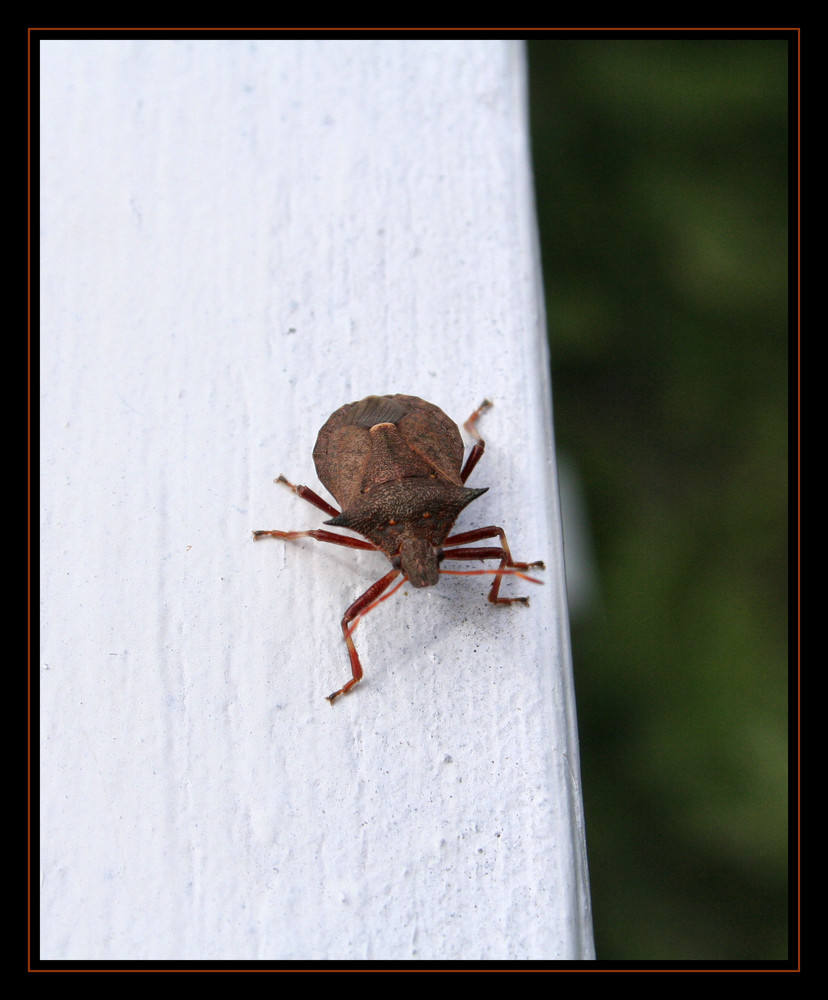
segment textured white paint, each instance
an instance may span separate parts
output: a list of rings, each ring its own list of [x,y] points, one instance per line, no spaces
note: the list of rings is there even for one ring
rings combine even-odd
[[[527,143],[524,52],[518,43],[499,41],[238,41],[50,41],[42,46],[42,958],[55,959],[208,960],[484,960],[590,958],[592,945],[546,349]],[[517,559],[547,559],[544,588],[508,580],[503,592],[531,592],[532,607],[492,608],[485,600],[488,577],[447,577],[427,591],[405,588],[364,621],[356,633],[367,680],[331,709],[323,697],[350,675],[338,622],[347,604],[387,569],[383,557],[314,543],[251,542],[251,529],[317,527],[325,516],[271,481],[280,473],[319,489],[310,456],[318,427],[342,403],[387,391],[420,394],[462,422],[485,395],[496,403],[480,424],[489,448],[469,483],[492,488],[461,517],[460,528],[502,523]]]

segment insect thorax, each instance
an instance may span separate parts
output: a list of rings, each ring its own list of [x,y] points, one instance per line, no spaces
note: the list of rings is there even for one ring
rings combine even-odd
[[[470,489],[439,479],[415,477],[381,484],[362,495],[337,517],[325,523],[351,529],[366,537],[390,558],[401,555],[403,571],[416,587],[428,586],[437,582],[438,550],[463,508],[483,493],[487,488]]]

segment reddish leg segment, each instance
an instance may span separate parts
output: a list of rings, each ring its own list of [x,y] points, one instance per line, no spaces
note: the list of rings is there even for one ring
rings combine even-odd
[[[463,468],[460,475],[461,482],[464,484],[485,451],[485,442],[480,435],[475,426],[476,422],[482,414],[494,405],[489,400],[485,400],[465,422],[464,429],[475,438],[475,443]]]
[[[328,503],[309,488],[305,486],[292,484],[281,474],[274,482],[284,484],[299,496],[307,501],[319,509],[333,517],[338,516],[341,512]]]
[[[449,536],[443,543],[443,559],[450,560],[501,559],[498,570],[513,569],[521,570],[535,568],[543,569],[546,565],[541,561],[527,563],[513,561],[504,530],[497,526],[488,526]],[[505,573],[496,571],[487,599],[494,604],[528,603],[528,598],[523,597],[511,598],[499,598],[499,589]],[[456,547],[498,536],[501,543],[501,547]]]
[[[360,617],[372,609],[372,605],[379,603],[381,596],[400,573],[395,568],[374,584],[349,607],[343,617],[341,624],[343,634],[348,650],[352,672],[352,678],[340,689],[326,697],[332,705],[336,698],[349,692],[353,686],[363,678],[363,670],[352,637],[352,633]],[[400,585],[405,582],[404,578]]]
[[[314,529],[302,531],[259,530],[253,531],[254,541],[266,536],[290,540],[305,537],[311,537],[317,540],[352,548],[376,551],[376,546],[366,540],[346,536],[322,529]]]
[[[342,631],[348,650],[353,678],[340,689],[327,696],[327,700],[332,704],[339,696],[347,693],[363,677],[363,670],[352,637],[352,633],[360,618],[393,592],[383,594],[401,572],[395,568],[374,584],[348,608],[341,622]],[[376,546],[366,540],[345,536],[321,528],[303,531],[257,530],[252,533],[255,541],[267,536],[287,540],[309,537],[322,541],[351,548],[376,551]],[[318,506],[314,500],[299,491],[305,488],[289,485],[299,495]],[[321,504],[326,503],[308,490]],[[404,577],[400,585],[406,581]]]
[[[311,537],[321,541],[357,549],[376,550],[376,546],[366,540],[358,539],[342,535],[323,529],[301,531],[261,530],[253,531],[254,541],[266,536],[290,540],[305,537]],[[306,486],[292,484],[281,474],[274,482],[283,483],[300,497],[319,509],[335,517],[341,513]]]

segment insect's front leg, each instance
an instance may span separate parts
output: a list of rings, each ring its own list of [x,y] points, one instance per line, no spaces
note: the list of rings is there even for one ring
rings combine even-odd
[[[374,605],[385,598],[381,597],[395,578],[401,573],[395,568],[375,583],[348,608],[340,624],[348,650],[352,673],[352,678],[340,689],[327,696],[327,700],[332,704],[340,696],[349,692],[353,686],[363,678],[363,669],[352,637],[352,633],[361,616],[368,613]]]
[[[516,562],[511,554],[504,530],[497,526],[488,526],[449,536],[443,543],[443,559],[450,560],[501,559],[487,598],[493,604],[530,603],[527,597],[503,598],[499,596],[500,586],[505,573],[499,572],[508,569],[545,569],[544,561],[524,562]],[[488,539],[498,537],[501,543],[500,547],[456,548],[474,542]]]

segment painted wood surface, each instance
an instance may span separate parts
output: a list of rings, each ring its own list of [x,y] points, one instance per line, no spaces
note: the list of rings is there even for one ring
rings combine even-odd
[[[48,41],[41,48],[42,635],[41,639],[42,957],[52,959],[421,961],[591,958],[592,940],[546,344],[527,132],[524,51],[507,41],[238,41]],[[305,541],[253,543],[251,529],[318,527],[326,516],[273,482],[278,473],[321,492],[310,457],[318,430],[333,409],[373,393],[405,393],[428,398],[461,424],[485,396],[495,403],[479,424],[488,449],[468,484],[491,488],[462,515],[457,528],[503,525],[516,559],[546,560],[545,587],[507,580],[502,593],[531,593],[531,607],[492,608],[485,599],[488,577],[445,577],[426,591],[405,587],[363,621],[355,634],[367,677],[332,708],[323,698],[350,675],[339,623],[346,606],[388,568],[383,556]]]

